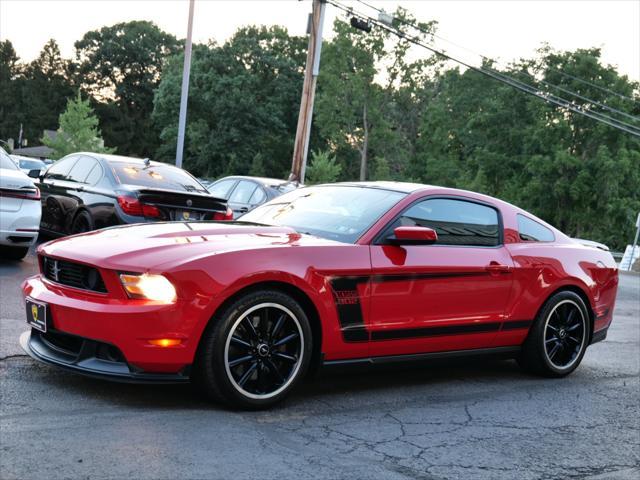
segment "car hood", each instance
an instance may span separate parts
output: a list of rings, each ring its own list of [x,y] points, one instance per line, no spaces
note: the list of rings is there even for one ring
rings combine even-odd
[[[55,240],[39,246],[38,252],[45,255],[77,261],[109,269],[139,271],[168,271],[178,266],[203,257],[242,250],[247,250],[312,245],[335,245],[340,243],[300,233],[291,228],[226,222],[163,222],[113,227]]]

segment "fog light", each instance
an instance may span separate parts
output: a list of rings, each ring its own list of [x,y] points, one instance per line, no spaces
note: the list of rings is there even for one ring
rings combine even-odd
[[[173,303],[176,299],[176,291],[174,287],[168,279],[162,275],[150,274],[120,274],[120,280],[127,293],[130,298],[139,298],[168,303]]]
[[[156,339],[148,340],[148,343],[155,346],[166,347],[176,346],[180,345],[182,341],[179,339],[172,339],[164,338],[162,339]]]

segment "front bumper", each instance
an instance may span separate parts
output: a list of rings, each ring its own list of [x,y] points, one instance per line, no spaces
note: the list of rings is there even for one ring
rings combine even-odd
[[[125,383],[148,383],[163,384],[184,383],[189,381],[188,368],[179,373],[173,374],[156,374],[137,371],[125,361],[123,357],[118,358],[113,351],[109,354],[108,347],[115,348],[104,343],[76,336],[74,341],[65,346],[54,342],[52,338],[34,329],[24,332],[20,337],[20,345],[28,355],[38,361],[90,377]]]
[[[42,345],[42,335],[35,330],[28,343],[28,353],[42,361],[75,370],[81,370],[100,375],[142,378],[140,374],[150,374],[156,380],[158,375],[183,376],[193,362],[201,331],[208,318],[208,313],[198,308],[193,308],[193,302],[179,301],[173,304],[162,304],[141,300],[133,300],[61,286],[37,275],[26,279],[22,286],[23,295],[48,306],[48,333],[78,338],[85,343],[86,351],[80,352],[78,348],[72,349],[76,358],[60,354],[49,345]],[[111,346],[119,352],[125,364],[116,367],[95,361],[91,342]],[[180,339],[179,345],[164,347],[149,343],[156,339]],[[106,275],[107,289],[111,287]]]

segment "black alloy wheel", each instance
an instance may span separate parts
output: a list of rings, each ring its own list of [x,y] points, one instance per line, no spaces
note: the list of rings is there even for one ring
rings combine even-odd
[[[587,322],[581,309],[573,300],[565,300],[556,304],[547,318],[545,330],[545,353],[549,362],[557,368],[562,369],[568,368],[576,361],[582,350],[585,342],[587,331]]]
[[[235,322],[227,338],[225,349],[225,364],[226,372],[232,384],[246,396],[256,399],[266,399],[276,395],[288,386],[300,367],[304,349],[302,328],[296,316],[284,306],[276,303],[263,303],[250,308]]]
[[[213,317],[202,336],[193,368],[192,380],[197,387],[210,398],[236,408],[254,409],[267,408],[279,402],[290,393],[305,375],[309,367],[313,346],[311,327],[306,313],[296,299],[281,291],[268,289],[261,289],[248,292],[240,296]]]
[[[85,211],[80,211],[76,216],[73,222],[71,230],[71,234],[76,234],[88,232],[93,230],[93,222],[89,213]]]
[[[530,372],[551,377],[561,377],[567,375],[577,368],[585,354],[590,339],[591,323],[588,307],[579,295],[572,291],[560,291],[549,298],[541,308],[522,348],[518,361],[522,368]]]

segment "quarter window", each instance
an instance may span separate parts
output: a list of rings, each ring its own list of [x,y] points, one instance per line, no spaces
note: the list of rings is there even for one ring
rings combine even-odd
[[[236,203],[248,204],[251,197],[257,186],[254,182],[241,180],[234,190],[229,199],[229,202]]]
[[[236,181],[235,179],[230,179],[228,180],[222,180],[215,183],[208,188],[209,193],[214,196],[221,199],[227,199],[230,192],[233,186],[235,185]]]
[[[80,183],[85,183],[88,175],[97,163],[94,159],[86,156],[81,156],[75,164],[69,173],[68,180]]]
[[[249,203],[252,205],[258,205],[264,203],[266,199],[266,195],[263,189],[259,187],[257,187],[250,199]]]
[[[468,246],[496,246],[500,244],[498,211],[491,207],[467,201],[454,199],[439,199],[435,198],[423,201],[412,206],[403,213],[392,225],[385,236],[393,235],[393,229],[399,226],[421,226],[434,229],[438,236],[437,245]]]
[[[96,163],[87,176],[85,183],[89,185],[95,185],[101,180],[103,172],[102,168],[99,163],[96,162]]]
[[[518,214],[518,227],[520,239],[524,241],[545,242],[550,242],[555,240],[555,236],[551,230],[537,222],[523,215]]]

